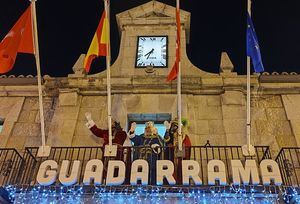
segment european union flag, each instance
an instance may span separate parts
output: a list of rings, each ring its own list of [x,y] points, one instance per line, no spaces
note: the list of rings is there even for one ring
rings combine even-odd
[[[255,72],[262,72],[264,71],[264,67],[262,63],[262,60],[259,46],[257,38],[252,21],[249,15],[249,13],[247,13],[247,56],[251,57],[253,65]]]

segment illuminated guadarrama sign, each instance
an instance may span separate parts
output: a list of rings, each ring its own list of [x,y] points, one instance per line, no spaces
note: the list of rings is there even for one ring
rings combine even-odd
[[[235,185],[246,184],[258,185],[260,182],[264,185],[270,185],[272,181],[276,185],[282,185],[282,180],[278,164],[273,160],[267,159],[261,161],[259,168],[257,166],[255,160],[246,160],[244,167],[240,160],[231,160],[231,173],[234,186]],[[69,186],[77,184],[79,179],[81,161],[77,160],[73,161],[72,167],[69,171],[70,165],[70,160],[63,160],[58,173],[59,166],[57,162],[53,160],[46,160],[40,165],[37,177],[37,182],[43,186],[49,186],[56,182],[57,178],[62,185]],[[101,185],[103,184],[109,186],[120,185],[124,184],[126,167],[124,161],[112,160],[108,161],[107,173],[106,176],[105,183],[102,183],[103,173],[103,162],[98,159],[94,159],[87,162],[85,169],[82,183],[85,185]],[[186,186],[190,185],[204,185],[200,177],[199,178],[200,167],[198,162],[193,160],[182,160],[182,184]],[[139,159],[132,162],[131,168],[130,183],[132,185],[148,185],[149,166],[147,161]],[[227,185],[225,164],[220,160],[210,160],[207,165],[208,185],[216,185],[216,181],[218,181],[220,185]],[[174,169],[174,165],[172,161],[168,160],[157,160],[156,171],[156,185],[162,185],[164,178],[168,181],[169,185],[175,185],[177,180],[173,177]],[[114,172],[118,172],[116,177]],[[259,170],[260,168],[260,177],[259,174]],[[191,184],[191,180],[194,182]]]

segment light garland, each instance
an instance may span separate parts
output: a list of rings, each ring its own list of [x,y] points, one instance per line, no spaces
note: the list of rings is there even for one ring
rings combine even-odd
[[[179,187],[161,186],[118,186],[114,187],[104,186],[81,186],[77,185],[69,187],[62,187],[52,186],[48,187],[38,186],[10,186],[5,187],[14,203],[33,203],[44,204],[49,203],[53,204],[58,203],[85,203],[89,202],[94,203],[118,203],[122,204],[129,203],[138,203],[149,202],[162,203],[169,202],[198,203],[229,203],[233,204],[248,203],[275,203],[281,200],[287,203],[300,203],[300,198],[299,189],[291,187],[260,186],[217,186],[189,187],[177,186]]]

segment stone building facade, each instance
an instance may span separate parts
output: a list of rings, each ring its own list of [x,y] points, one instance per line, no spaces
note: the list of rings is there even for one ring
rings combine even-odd
[[[113,117],[118,119],[126,130],[129,122],[128,114],[169,114],[173,118],[177,115],[176,96],[176,81],[166,83],[166,77],[173,65],[175,57],[176,37],[175,8],[156,1],[151,1],[145,4],[116,15],[121,39],[119,55],[115,63],[111,66],[112,96],[112,111]],[[246,76],[237,74],[227,54],[223,52],[220,67],[220,73],[216,74],[205,72],[191,63],[186,54],[186,43],[189,43],[190,23],[191,14],[185,11],[181,11],[182,29],[181,43],[182,59],[182,115],[189,120],[190,125],[188,131],[193,145],[204,145],[208,139],[211,145],[242,145],[246,143]],[[43,76],[43,87],[47,145],[54,146],[98,146],[102,144],[101,139],[95,138],[85,126],[85,112],[91,112],[93,118],[100,127],[107,128],[106,71],[93,75],[85,75],[83,67],[84,55],[81,55],[73,67],[74,73],[64,77]],[[255,74],[251,75],[251,132],[253,145],[269,145],[272,151],[277,153],[279,148],[289,146],[300,146],[300,77],[295,73],[264,73],[260,76]],[[41,144],[37,83],[37,78],[30,76],[9,76],[1,75],[0,80],[0,118],[4,121],[2,130],[0,134],[0,147],[12,147],[20,150],[27,146],[40,146]],[[144,36],[167,35],[169,40],[168,47],[168,58],[169,64],[167,68],[139,69],[135,67],[137,43],[137,36]]]

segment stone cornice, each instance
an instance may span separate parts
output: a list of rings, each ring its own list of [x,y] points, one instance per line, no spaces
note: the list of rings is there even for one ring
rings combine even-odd
[[[31,85],[36,85],[37,83],[37,78],[31,75],[24,77],[26,76],[21,75],[17,76],[17,77],[13,75],[8,76],[4,75],[1,75],[0,78],[0,86],[3,86],[10,85],[8,86],[19,85],[17,86],[22,85],[26,86]]]
[[[37,85],[33,86],[35,85],[26,86],[22,85],[11,85],[9,86],[0,86],[0,96],[13,96],[11,97],[18,96],[38,96],[38,90]]]
[[[230,75],[211,77],[203,77],[187,76],[182,78],[182,94],[220,94],[227,90],[237,90],[246,93],[246,75],[234,75]],[[117,94],[149,94],[153,93],[162,94],[176,94],[176,81],[169,83],[166,82],[164,76],[147,76],[143,77],[139,76],[125,77],[114,77],[111,79],[112,87],[112,93]],[[271,76],[267,81],[265,76],[251,75],[251,86],[254,91],[260,94],[281,94],[300,93],[300,79],[299,75],[280,75]],[[66,87],[73,88],[79,88],[79,93],[85,95],[95,94],[106,95],[106,77],[100,77],[68,78],[68,83]],[[288,78],[285,81],[284,78]]]
[[[300,83],[300,75],[294,74],[280,74],[282,75],[277,74],[269,75],[264,74],[260,76],[260,82],[263,83]]]
[[[246,75],[232,75],[221,75],[213,77],[204,77],[186,76],[182,78],[182,94],[220,94],[228,90],[234,90],[246,93]],[[176,81],[167,83],[164,76],[157,76],[133,76],[113,77],[111,80],[113,94],[149,94],[153,93],[160,94],[176,94]],[[76,89],[77,94],[88,95],[106,95],[106,80],[105,76],[99,77],[92,77],[88,76],[78,77],[56,77],[44,77],[43,91],[48,96],[55,96],[59,95],[61,89]],[[263,94],[300,94],[300,75],[251,75],[251,86],[256,93]],[[0,84],[0,96],[38,96],[36,81],[36,78],[31,78],[27,79],[21,78],[7,78],[9,82]]]

